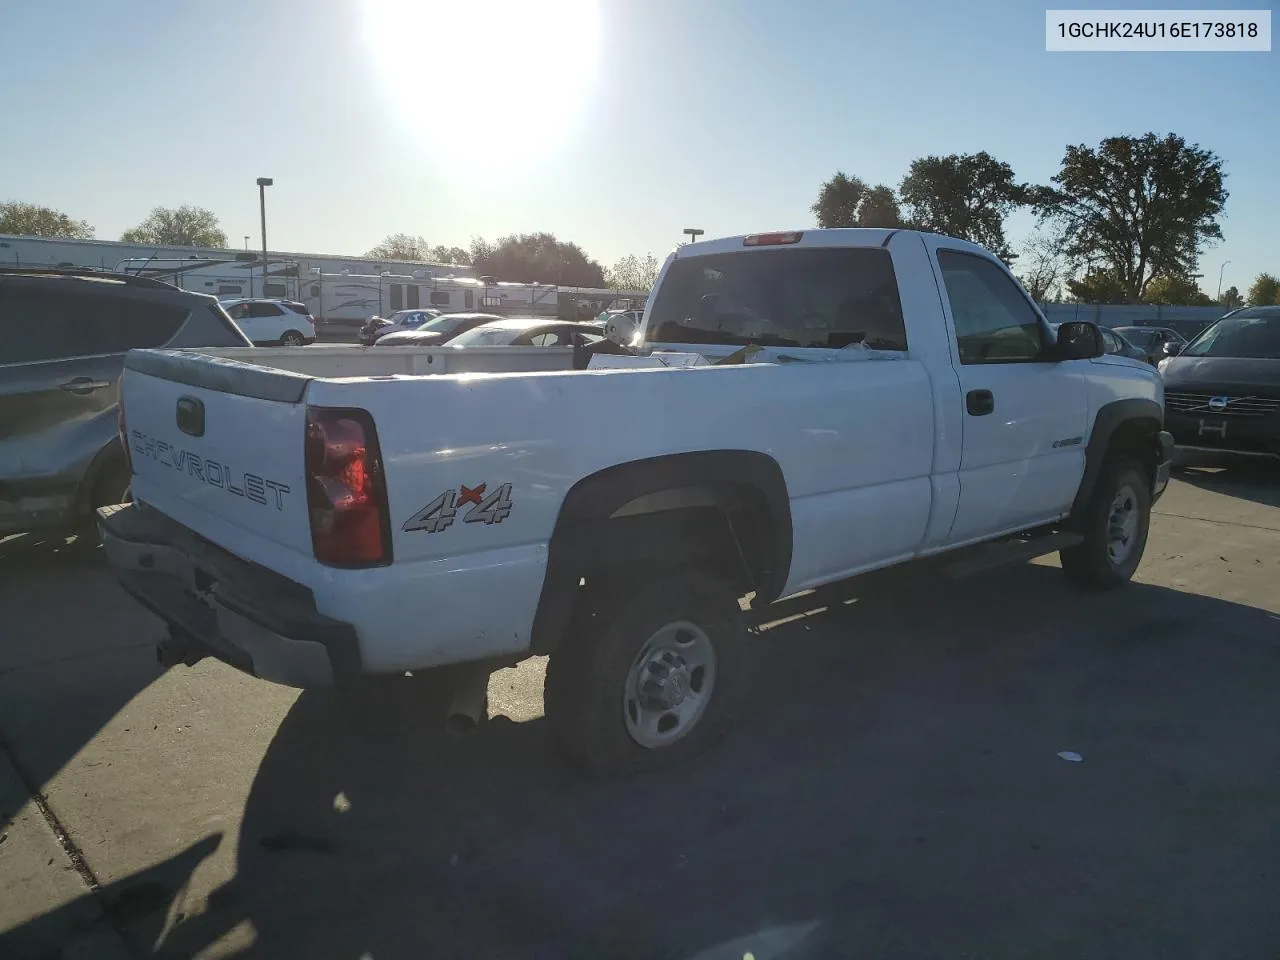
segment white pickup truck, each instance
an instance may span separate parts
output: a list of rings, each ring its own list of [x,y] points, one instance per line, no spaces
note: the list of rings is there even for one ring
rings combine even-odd
[[[594,773],[650,767],[695,751],[722,726],[744,691],[745,596],[756,606],[870,570],[991,541],[997,557],[1024,558],[1059,550],[1064,571],[1077,584],[1102,588],[1129,580],[1145,548],[1151,504],[1166,486],[1172,440],[1163,430],[1162,381],[1149,365],[1104,354],[1096,326],[1064,322],[1055,334],[1000,260],[968,242],[910,231],[856,229],[760,234],[683,245],[666,260],[630,355],[591,357],[571,348],[366,348],[134,350],[126,358],[121,427],[133,468],[133,504],[100,510],[100,537],[124,588],[172,626],[161,656],[167,664],[213,655],[267,680],[303,687],[465,664],[460,689],[480,690],[494,666],[550,653],[544,701],[549,724],[569,756]]]

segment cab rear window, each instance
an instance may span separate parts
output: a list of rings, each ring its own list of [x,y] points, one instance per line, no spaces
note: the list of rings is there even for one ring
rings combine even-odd
[[[651,308],[648,338],[651,342],[676,343],[760,344],[766,346],[840,348],[860,343],[881,350],[907,350],[907,341],[897,284],[889,252],[878,248],[773,248],[675,259],[666,272]]]

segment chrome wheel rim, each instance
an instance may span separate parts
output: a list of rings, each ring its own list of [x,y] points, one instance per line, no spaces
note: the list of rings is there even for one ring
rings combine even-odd
[[[1124,485],[1118,490],[1108,511],[1107,544],[1108,555],[1113,566],[1120,566],[1128,560],[1134,551],[1138,537],[1139,515],[1136,492],[1132,486]]]
[[[299,345],[301,342],[301,337],[296,334],[286,334],[282,339],[282,343],[285,345]]]
[[[716,678],[716,655],[711,639],[702,628],[688,621],[676,621],[661,627],[648,638],[637,653],[627,677],[623,697],[623,716],[629,736],[640,746],[649,749],[664,747],[686,736],[702,717],[711,698]]]

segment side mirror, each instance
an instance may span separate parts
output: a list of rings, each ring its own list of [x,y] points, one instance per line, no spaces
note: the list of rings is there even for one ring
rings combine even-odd
[[[1089,359],[1104,356],[1105,348],[1100,331],[1094,323],[1085,321],[1067,321],[1060,324],[1057,331],[1057,356],[1059,360],[1068,360]]]
[[[1166,357],[1171,357],[1180,354],[1184,345],[1173,341],[1168,341],[1163,344],[1162,351]]]

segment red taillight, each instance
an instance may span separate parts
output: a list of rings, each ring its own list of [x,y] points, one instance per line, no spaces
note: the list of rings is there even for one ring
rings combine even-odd
[[[305,451],[309,513],[314,555],[321,563],[338,567],[361,567],[388,564],[392,560],[388,504],[376,432],[370,415],[364,410],[309,407]]]
[[[779,232],[759,234],[746,236],[743,241],[743,245],[748,247],[772,245],[785,245],[798,243],[803,236],[803,232],[797,231],[790,232]]]

